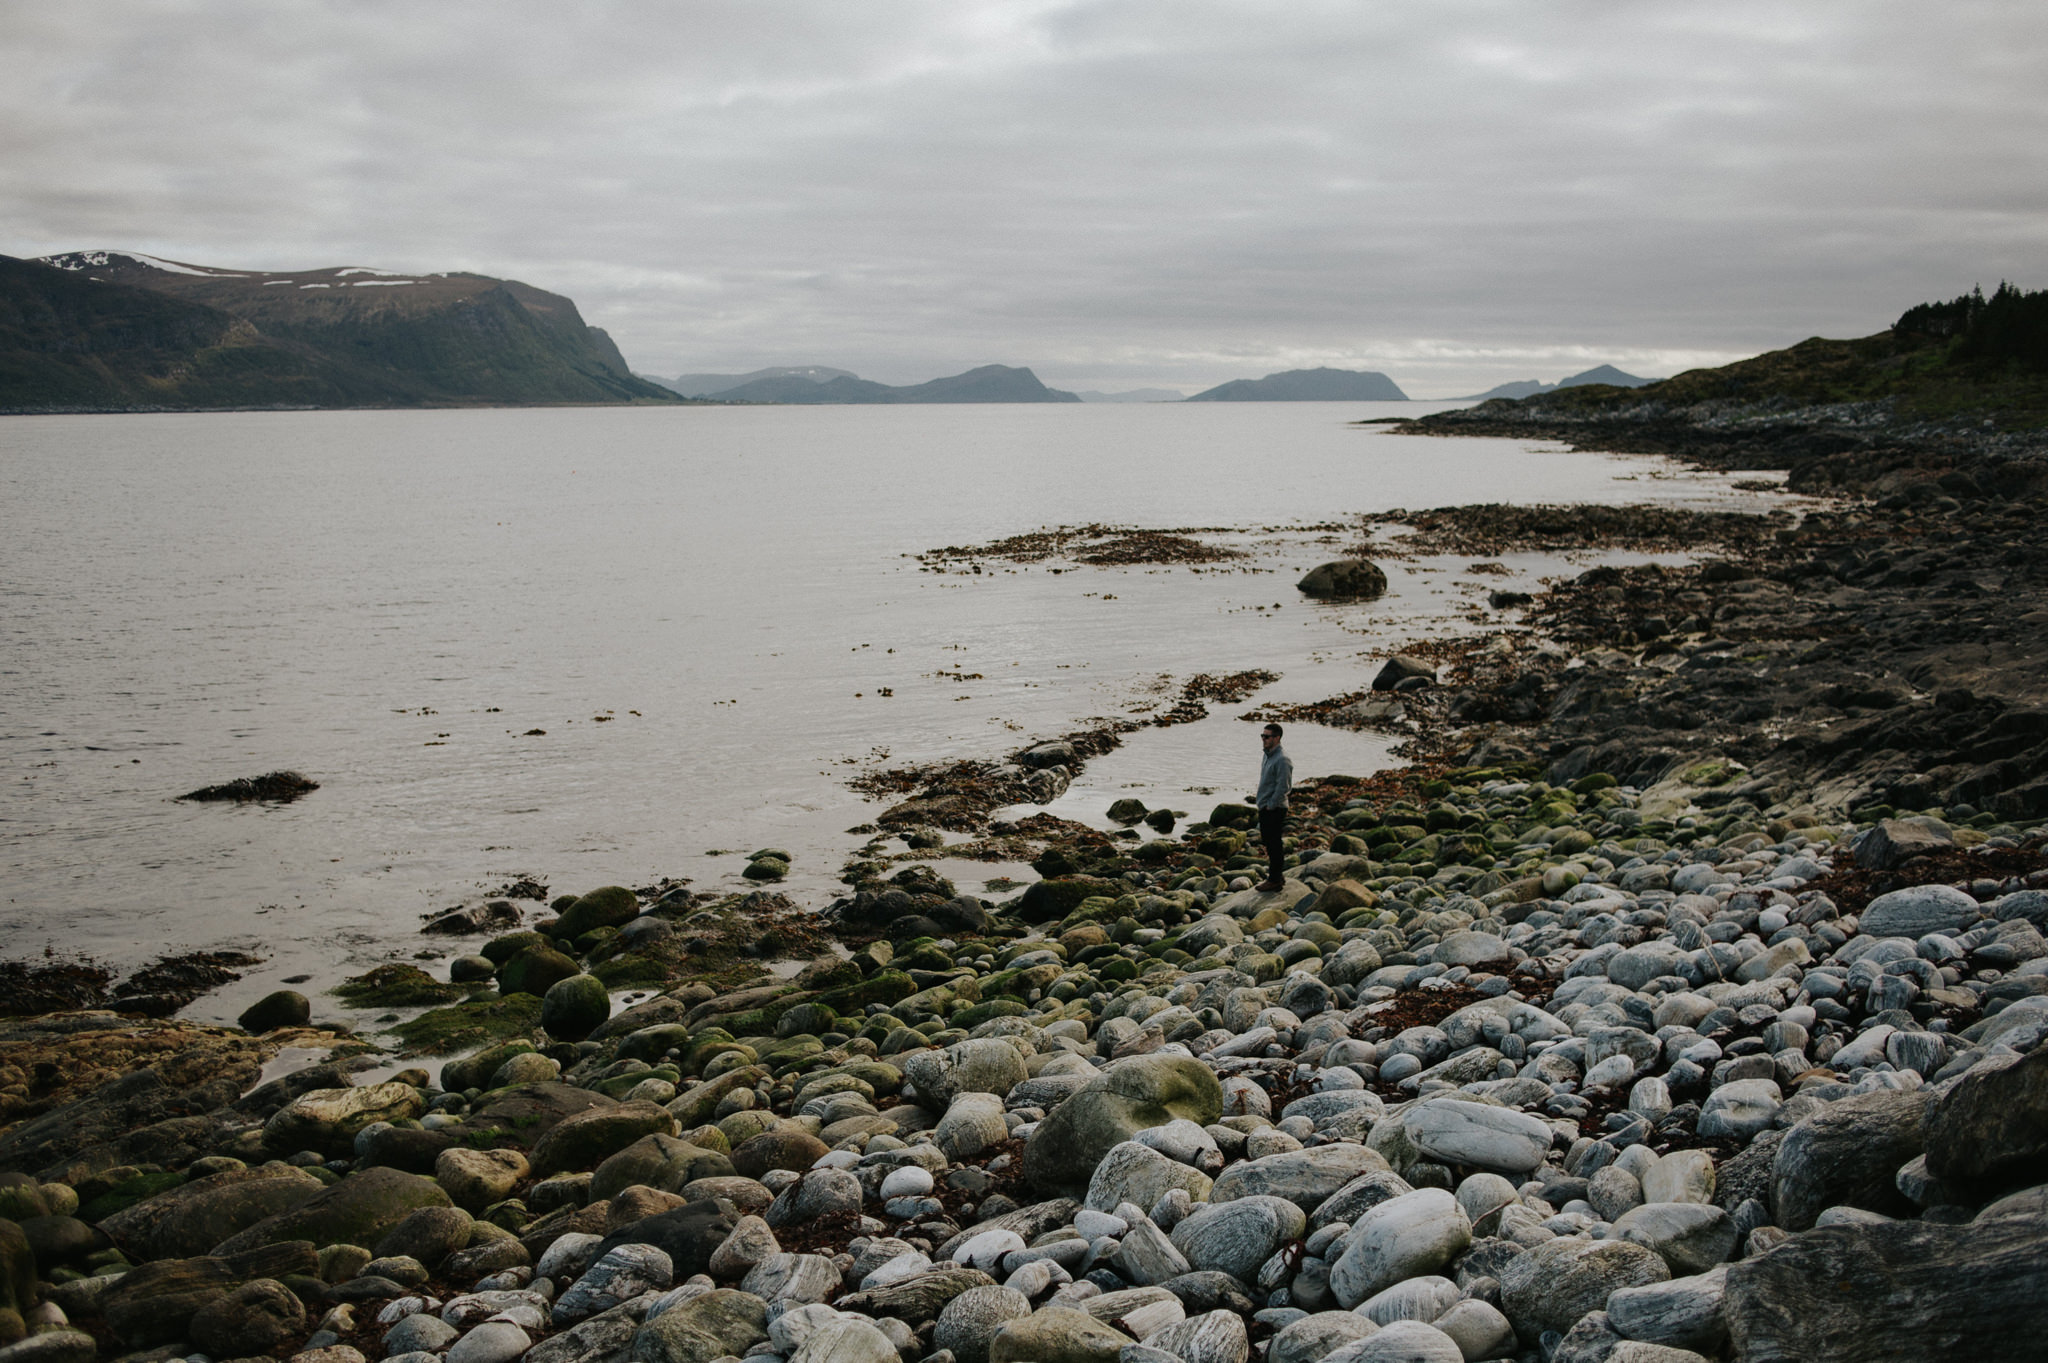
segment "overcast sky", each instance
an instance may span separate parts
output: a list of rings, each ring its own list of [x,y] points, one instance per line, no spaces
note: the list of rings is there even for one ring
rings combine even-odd
[[[1028,365],[1056,387],[1182,387],[1318,364],[1383,370],[1418,397],[1565,374],[1604,361],[1656,376],[1823,335],[1881,330],[1908,304],[2001,279],[2048,287],[2048,3],[1572,0],[1239,3],[1232,0],[732,0],[726,3],[0,0],[0,253],[122,247],[200,263],[260,268],[354,265],[503,275],[570,295],[643,372],[659,374],[819,362],[902,383],[991,362]]]

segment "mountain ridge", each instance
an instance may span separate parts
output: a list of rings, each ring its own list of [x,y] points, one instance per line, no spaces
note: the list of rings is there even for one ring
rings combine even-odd
[[[0,256],[0,412],[389,407],[677,402],[677,395],[634,376],[608,333],[585,323],[572,300],[517,281],[464,273],[404,273],[349,266],[296,271],[230,270],[117,251],[77,251],[31,260]]]
[[[712,397],[744,384],[765,379],[791,377],[805,378],[817,382],[826,382],[834,378],[859,378],[850,371],[819,365],[805,366],[774,366],[739,374],[700,373],[676,375],[672,380],[650,375],[641,376],[649,381],[668,388],[686,397],[701,398]]]

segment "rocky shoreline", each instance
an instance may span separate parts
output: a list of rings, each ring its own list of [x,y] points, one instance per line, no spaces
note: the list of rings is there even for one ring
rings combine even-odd
[[[1777,451],[1798,486],[1834,499],[1795,520],[1564,508],[1466,508],[1361,525],[1360,555],[1679,543],[1703,554],[1688,568],[1599,568],[1524,599],[1498,593],[1484,630],[1405,649],[1375,687],[1286,717],[1401,732],[1410,766],[1361,778],[1329,774],[1296,790],[1285,890],[1258,894],[1250,809],[1225,802],[1189,818],[1122,801],[1110,833],[1040,815],[991,823],[1003,806],[1044,801],[1121,736],[1112,725],[1035,745],[1009,760],[868,777],[887,807],[830,908],[810,913],[771,889],[712,897],[675,884],[557,896],[536,923],[481,910],[446,979],[397,963],[342,985],[359,1006],[392,1008],[400,1057],[313,1021],[304,995],[272,995],[229,1030],[87,1008],[0,1024],[0,1362],[255,1358],[471,1363],[1311,1363],[2048,1358],[2048,731],[2038,685],[2048,572],[2032,458],[1958,441],[1945,448]],[[977,854],[1032,862],[1042,878],[1000,905],[962,894],[919,858]],[[1244,698],[1259,677],[1196,678],[1158,723]]]

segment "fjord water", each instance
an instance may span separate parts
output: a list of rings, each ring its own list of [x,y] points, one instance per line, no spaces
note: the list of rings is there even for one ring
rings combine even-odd
[[[1510,441],[1409,438],[1346,424],[1431,404],[1284,404],[484,410],[12,418],[0,424],[0,757],[10,793],[0,810],[0,955],[79,949],[126,967],[174,950],[233,946],[267,959],[243,984],[199,1001],[192,1015],[224,1018],[287,975],[411,956],[422,918],[529,875],[562,892],[687,875],[699,888],[738,887],[743,852],[774,844],[796,854],[795,895],[823,904],[858,824],[879,812],[843,784],[861,761],[995,755],[1170,693],[1191,674],[1268,667],[1284,679],[1254,699],[1316,699],[1363,685],[1387,644],[1438,630],[1452,607],[1502,580],[1451,582],[1460,564],[1400,565],[1384,602],[1317,607],[1293,590],[1299,573],[1357,539],[1328,525],[1360,512],[1484,501],[1731,501],[1725,480],[1664,465]],[[1256,741],[1239,705],[1197,726],[1144,732],[1092,768],[1057,811],[1089,818],[1119,793],[1205,812],[1213,792],[1237,796],[1256,775]],[[915,554],[1056,524],[1225,528],[1205,537],[1253,549],[1252,569],[995,567],[984,574],[923,572]],[[177,803],[182,791],[279,768],[305,771],[322,789],[286,807]],[[1384,740],[1317,729],[1289,738],[1302,775],[1384,764]],[[1560,565],[1525,555],[1508,561],[1524,578]]]

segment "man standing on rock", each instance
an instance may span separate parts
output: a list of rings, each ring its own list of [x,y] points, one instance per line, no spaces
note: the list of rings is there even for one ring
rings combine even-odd
[[[1288,797],[1292,782],[1292,765],[1281,747],[1282,728],[1278,723],[1268,723],[1260,734],[1263,753],[1260,779],[1256,796],[1260,834],[1269,859],[1270,868],[1267,880],[1256,887],[1262,893],[1276,892],[1284,888],[1282,844]]]

